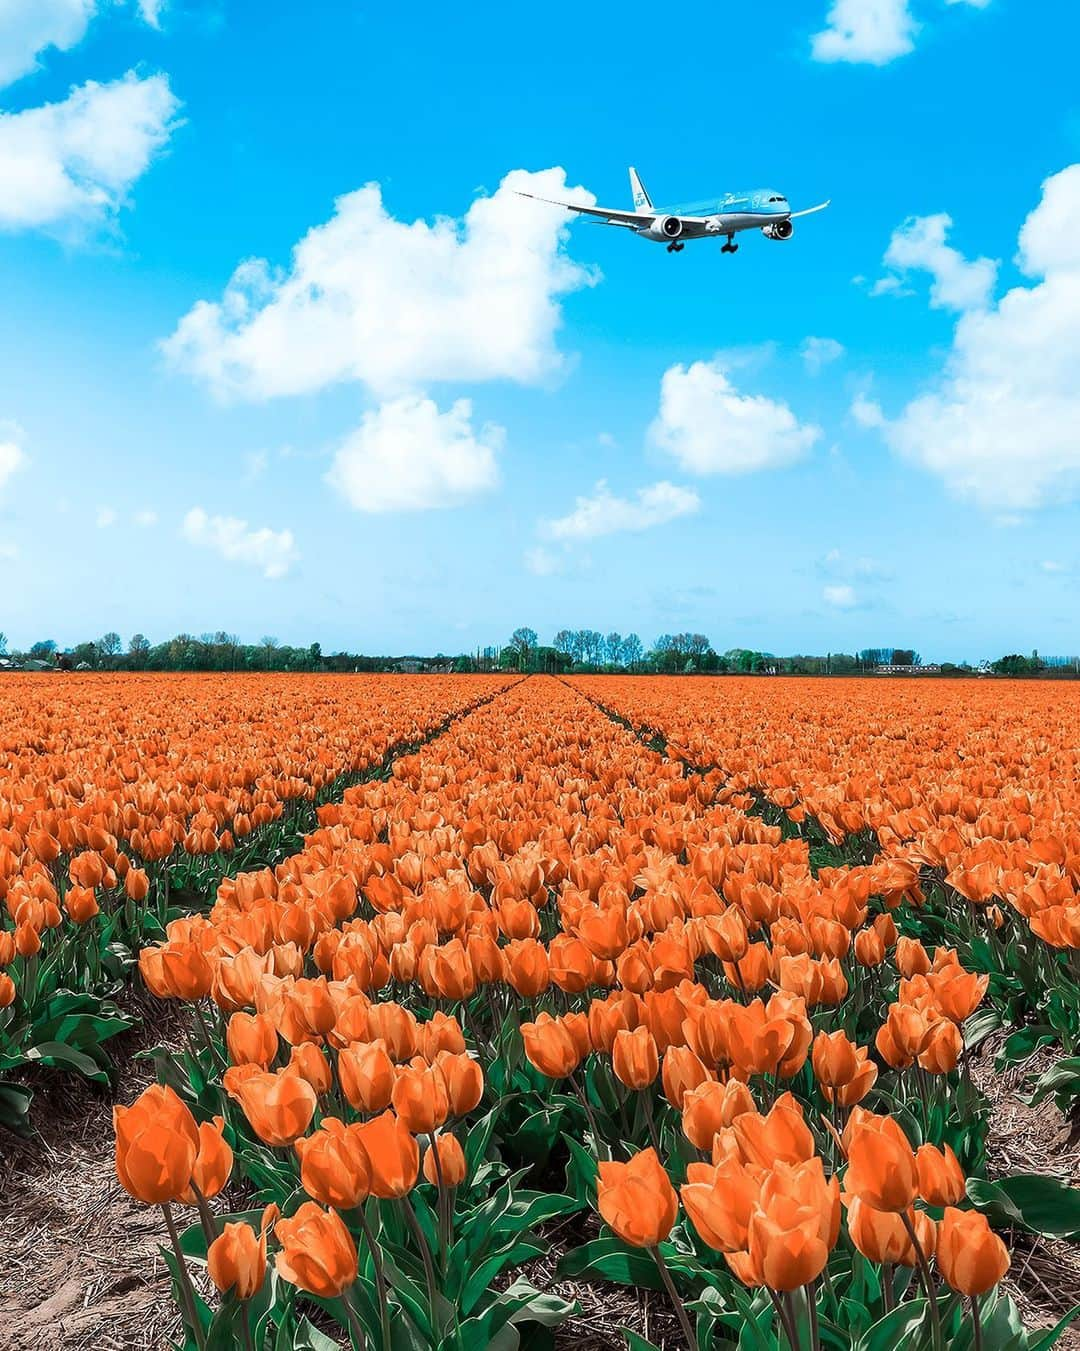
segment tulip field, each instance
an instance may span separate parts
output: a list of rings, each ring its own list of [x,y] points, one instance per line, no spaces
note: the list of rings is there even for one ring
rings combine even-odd
[[[1061,1254],[1061,1288],[1079,1268],[1080,1192],[1061,1171],[1006,1168],[992,1146],[1007,1077],[1032,1111],[1075,1123],[1080,1095],[1080,689],[1067,684],[617,676],[9,676],[0,687],[0,1128],[33,1140],[49,1076],[80,1075],[115,1102],[106,1165],[157,1224],[175,1306],[168,1345],[191,1351],[369,1348],[373,1351],[528,1351],[583,1343],[582,1304],[588,1303],[590,1346],[748,1351],[1032,1351],[1077,1345],[1068,1308],[1031,1294],[1030,1253],[1044,1241]],[[114,1090],[127,1035],[148,1006],[181,1019],[184,1035],[151,1052],[156,1082],[135,1097]]]

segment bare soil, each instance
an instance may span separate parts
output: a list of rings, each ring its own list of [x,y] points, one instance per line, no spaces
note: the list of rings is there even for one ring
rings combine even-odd
[[[112,1102],[129,1102],[154,1079],[151,1063],[134,1058],[139,1050],[176,1039],[180,1030],[180,1010],[147,999],[139,1008],[145,1022],[114,1042],[121,1072],[115,1093],[48,1069],[28,1081],[36,1092],[31,1112],[38,1134],[25,1141],[0,1132],[0,1343],[9,1351],[160,1351],[180,1330],[158,1246],[165,1237],[160,1210],[138,1204],[118,1184],[112,1162]]]
[[[1080,1141],[1076,1130],[1051,1100],[1033,1109],[1020,1099],[1030,1095],[1030,1084],[1062,1055],[1046,1048],[1022,1064],[1000,1072],[993,1066],[992,1051],[973,1063],[973,1078],[992,1105],[988,1147],[988,1174],[991,1178],[1018,1173],[1037,1173],[1054,1176],[1071,1185],[1080,1185]],[[1080,1302],[1080,1242],[1035,1237],[1015,1229],[1005,1236],[1013,1262],[1004,1284],[1016,1302],[1029,1328],[1051,1328]],[[1061,1351],[1080,1351],[1080,1319],[1056,1342]]]

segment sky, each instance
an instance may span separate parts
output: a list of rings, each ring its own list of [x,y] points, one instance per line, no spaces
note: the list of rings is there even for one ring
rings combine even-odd
[[[785,653],[913,645],[926,660],[1080,652],[1080,98],[1074,78],[1080,11],[1072,0],[800,0],[671,12],[636,3],[580,5],[571,20],[495,4],[393,6],[322,0],[297,7],[244,0],[0,0],[0,623],[11,644],[220,630],[371,653],[471,651],[528,624],[546,641],[560,628],[706,633],[719,651],[738,645]],[[764,186],[785,193],[795,209],[832,199],[784,242],[744,233],[735,256],[704,239],[677,253],[516,193],[629,209],[632,163],[658,205]]]

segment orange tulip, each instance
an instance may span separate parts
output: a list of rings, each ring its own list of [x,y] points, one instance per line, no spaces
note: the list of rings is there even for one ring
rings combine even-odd
[[[955,1153],[947,1144],[940,1150],[930,1144],[923,1144],[916,1152],[916,1160],[919,1194],[927,1204],[937,1207],[957,1206],[966,1196],[966,1185],[964,1175]]]
[[[710,1079],[685,1092],[682,1101],[682,1129],[687,1138],[700,1150],[710,1150],[717,1133],[723,1128],[731,1125],[744,1114],[756,1114],[756,1106],[746,1084],[734,1079],[722,1084]]]
[[[533,998],[547,989],[550,982],[550,972],[547,952],[542,943],[532,938],[509,942],[505,949],[507,964],[507,981],[518,994],[526,998]]]
[[[457,1117],[464,1116],[478,1105],[483,1095],[484,1081],[483,1072],[479,1062],[464,1051],[457,1053],[442,1051],[436,1056],[435,1065],[442,1076],[446,1086],[449,1104],[449,1115]]]
[[[851,1107],[860,1102],[870,1091],[876,1082],[878,1075],[877,1065],[869,1059],[867,1049],[859,1046],[856,1050],[857,1069],[849,1082],[840,1087],[822,1086],[822,1093],[826,1100],[847,1108]]]
[[[616,1035],[612,1050],[612,1062],[615,1075],[627,1087],[633,1090],[644,1090],[655,1082],[659,1069],[659,1061],[656,1043],[651,1033],[646,1026],[642,1025],[632,1031],[622,1030]]]
[[[276,1204],[264,1209],[259,1236],[247,1223],[225,1223],[222,1234],[209,1246],[207,1257],[208,1272],[217,1289],[223,1293],[233,1291],[239,1300],[252,1299],[262,1287],[265,1277],[267,1262],[267,1230],[281,1214]]]
[[[313,1201],[303,1203],[292,1218],[280,1219],[275,1226],[275,1234],[281,1246],[275,1260],[276,1268],[282,1279],[319,1298],[329,1299],[339,1297],[357,1279],[357,1253],[353,1241],[339,1215],[334,1210],[324,1211]]]
[[[548,953],[551,981],[560,989],[569,994],[580,994],[594,982],[596,970],[596,961],[587,945],[580,939],[564,933],[557,936],[551,942]]]
[[[401,1197],[410,1191],[415,1184],[419,1169],[419,1147],[407,1126],[390,1111],[387,1111],[362,1125],[360,1138],[368,1157],[371,1175],[370,1190],[373,1195],[385,1199]]]
[[[945,1019],[942,1019],[931,1026],[922,1049],[917,1058],[920,1066],[931,1073],[946,1074],[955,1069],[963,1049],[963,1037],[956,1024]]]
[[[199,1148],[199,1133],[190,1111],[170,1088],[152,1084],[130,1107],[116,1106],[113,1110],[116,1173],[123,1187],[135,1198],[149,1204],[162,1204],[180,1199],[190,1184]]]
[[[847,1218],[849,1235],[857,1250],[870,1260],[877,1263],[913,1267],[918,1263],[915,1250],[900,1213],[876,1210],[857,1197],[853,1197],[849,1205]],[[935,1226],[933,1220],[922,1211],[908,1210],[907,1216],[914,1229],[924,1256],[933,1256],[935,1242]]]
[[[807,1284],[821,1274],[828,1259],[834,1211],[839,1207],[839,1193],[833,1178],[832,1196],[821,1175],[819,1188],[809,1189],[803,1181],[812,1174],[797,1174],[794,1180],[775,1174],[766,1181],[749,1223],[749,1260],[754,1269],[760,1273],[763,1284],[776,1291],[787,1292]],[[820,1173],[820,1160],[812,1160],[816,1167]]]
[[[14,937],[14,944],[16,953],[23,958],[34,956],[41,949],[41,940],[37,929],[26,923],[21,923],[16,926]]]
[[[232,1168],[234,1154],[223,1136],[224,1118],[217,1116],[210,1122],[200,1123],[198,1127],[198,1148],[191,1179],[191,1185],[179,1198],[186,1204],[196,1204],[195,1187],[208,1199],[218,1195],[228,1181]]]
[[[885,959],[885,944],[879,932],[875,928],[861,929],[855,936],[854,943],[855,958],[862,966],[873,967],[879,966]]]
[[[839,1089],[853,1080],[859,1069],[858,1049],[841,1030],[831,1034],[819,1032],[813,1044],[812,1062],[815,1075],[821,1085]]]
[[[330,1066],[325,1056],[314,1043],[306,1042],[293,1046],[285,1070],[302,1078],[308,1082],[318,1096],[322,1096],[328,1092],[333,1082],[333,1078]]]
[[[340,1210],[350,1210],[361,1204],[369,1194],[371,1178],[370,1164],[363,1142],[361,1125],[346,1125],[335,1117],[325,1117],[313,1135],[299,1138],[293,1143],[301,1164],[301,1182],[308,1195],[322,1204]]]
[[[463,1149],[454,1135],[441,1133],[435,1137],[433,1146],[426,1151],[423,1162],[423,1171],[425,1179],[433,1185],[441,1185],[448,1189],[456,1188],[464,1180],[466,1173],[466,1162]],[[439,1158],[436,1166],[436,1153]]]
[[[10,976],[3,972],[0,972],[0,1008],[4,1008],[9,1006],[13,1003],[16,993],[14,982]]]
[[[662,1080],[664,1092],[670,1104],[678,1111],[682,1111],[687,1092],[699,1086],[713,1077],[697,1055],[689,1047],[673,1046],[664,1053],[662,1069]]]
[[[542,1074],[551,1079],[565,1078],[576,1069],[581,1059],[578,1047],[568,1028],[558,1019],[552,1018],[550,1014],[543,1012],[534,1023],[525,1021],[520,1028],[527,1060]]]
[[[445,1080],[439,1069],[428,1065],[418,1058],[409,1065],[398,1068],[390,1100],[395,1113],[413,1134],[429,1134],[444,1122],[449,1114],[449,1098]]]
[[[903,1131],[892,1118],[868,1115],[852,1134],[848,1148],[848,1166],[845,1178],[846,1189],[877,1210],[895,1212],[907,1212],[918,1194],[918,1177],[914,1153]]]
[[[600,1162],[597,1181],[598,1209],[608,1225],[624,1242],[637,1247],[654,1247],[667,1237],[676,1218],[678,1201],[675,1191],[654,1150],[650,1148],[635,1155],[628,1163]]]
[[[898,970],[906,979],[918,974],[925,974],[931,970],[930,959],[923,945],[919,940],[901,936],[896,943],[895,961]]]
[[[101,911],[92,888],[72,886],[68,890],[64,900],[65,907],[72,921],[79,925],[86,923]]]
[[[432,1063],[441,1052],[463,1054],[466,1050],[466,1042],[458,1019],[436,1011],[427,1022],[418,1025],[418,1053]]]
[[[383,1042],[378,1040],[366,1043],[360,1042],[349,1044],[339,1052],[337,1069],[342,1091],[353,1109],[371,1114],[384,1111],[390,1105],[395,1079],[395,1068]]]
[[[747,1162],[770,1168],[778,1162],[796,1164],[809,1160],[815,1153],[813,1137],[804,1120],[802,1109],[790,1093],[783,1093],[776,1101],[766,1116],[754,1112],[739,1114],[732,1123],[742,1156]]]
[[[274,1147],[288,1146],[307,1131],[318,1103],[316,1093],[309,1083],[297,1074],[280,1069],[275,1073],[254,1073],[236,1085],[236,1095],[251,1127],[260,1140]]]
[[[1010,1259],[1004,1244],[992,1231],[985,1216],[975,1211],[962,1211],[948,1206],[938,1227],[937,1252],[938,1267],[949,1286],[960,1293],[973,1297],[981,1295],[997,1284],[1009,1269]]]
[[[249,1014],[239,1011],[230,1017],[226,1032],[226,1042],[232,1065],[255,1064],[267,1069],[277,1055],[278,1047],[278,1035],[272,1019],[266,1014]]]
[[[715,1165],[691,1163],[687,1171],[687,1183],[679,1190],[683,1205],[695,1229],[708,1246],[725,1253],[747,1249],[750,1218],[760,1193],[762,1177],[761,1170],[749,1169],[737,1159],[729,1158]]]

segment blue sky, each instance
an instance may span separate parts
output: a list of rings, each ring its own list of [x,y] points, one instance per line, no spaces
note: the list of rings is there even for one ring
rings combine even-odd
[[[665,18],[653,5],[581,6],[572,21],[539,24],[500,5],[394,7],[314,0],[303,9],[238,0],[6,0],[0,8],[0,620],[12,643],[220,629],[366,651],[469,650],[529,623],[547,640],[559,627],[706,632],[718,648],[744,644],[783,652],[913,644],[929,659],[1080,651],[1075,601],[1080,565],[1080,108],[1073,71],[1080,12],[1069,0],[784,0]],[[679,254],[513,196],[512,188],[627,207],[632,162],[659,204],[750,186],[779,187],[797,207],[834,199],[784,243],[746,235],[735,258],[702,240]]]

